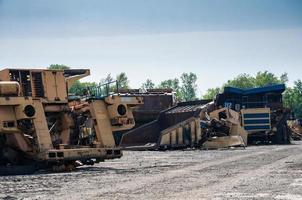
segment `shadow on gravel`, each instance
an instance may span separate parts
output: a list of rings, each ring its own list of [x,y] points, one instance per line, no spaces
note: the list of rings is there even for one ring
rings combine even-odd
[[[132,171],[128,169],[122,169],[107,167],[96,167],[90,166],[92,167],[85,167],[76,169],[75,172],[81,172],[85,173],[94,172],[103,173],[107,173],[111,171],[111,172],[120,173],[127,173]]]
[[[4,197],[3,196],[3,200],[17,200],[18,198],[8,195]]]
[[[289,144],[279,144],[265,143],[250,144],[247,144],[249,145],[245,148],[251,147],[255,147],[270,146],[289,146],[296,145],[300,145],[302,144],[298,144],[293,141]]]
[[[79,168],[74,172],[90,173],[91,172],[104,173],[113,172],[117,174],[123,174],[136,173],[140,171],[147,171],[153,169],[162,169],[166,168],[168,169],[175,168],[178,166],[176,165],[154,165],[150,166],[139,166],[134,168],[124,169],[119,168],[103,167],[93,167],[95,166]]]

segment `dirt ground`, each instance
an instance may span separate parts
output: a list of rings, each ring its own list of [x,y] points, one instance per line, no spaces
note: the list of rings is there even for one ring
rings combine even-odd
[[[161,152],[135,152],[127,151],[122,158],[97,164],[91,167],[83,167],[72,173],[66,173],[38,174],[22,176],[8,176],[0,177],[0,199],[302,199],[302,142],[296,142],[292,145],[251,146],[245,149],[208,151],[202,150],[171,151]]]

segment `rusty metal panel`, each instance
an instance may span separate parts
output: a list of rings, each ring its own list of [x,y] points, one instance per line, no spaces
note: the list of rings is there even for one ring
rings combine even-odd
[[[67,89],[63,71],[43,71],[43,82],[45,94],[45,97],[50,101],[67,101]]]
[[[194,134],[193,139],[196,140],[195,131],[196,130],[195,125],[187,124],[189,123],[185,121],[193,117],[199,118],[200,113],[201,111],[200,107],[208,103],[210,101],[194,101],[188,102],[180,103],[176,106],[161,112],[158,118],[154,121],[132,130],[124,134],[122,137],[120,145],[123,147],[145,145],[149,143],[155,143],[158,145],[167,143],[165,138],[162,139],[162,131],[178,124],[182,127],[176,128],[175,126],[175,132],[177,129],[177,143],[175,138],[172,143],[173,145],[177,144],[178,148],[181,143],[183,147],[187,146],[191,146],[193,143],[191,134],[195,133]],[[164,135],[169,133],[163,132]],[[160,148],[158,146],[154,148]],[[186,124],[183,124],[184,121]]]
[[[139,125],[150,122],[157,119],[158,116],[160,112],[169,108],[173,106],[173,97],[172,95],[160,94],[154,94],[150,95],[148,94],[144,94],[140,96],[142,96],[144,100],[144,104],[138,107],[133,109],[133,113],[136,123]]]
[[[9,69],[3,69],[5,70],[1,70],[0,73],[0,81],[11,81],[9,73]]]
[[[135,129],[134,129],[130,131],[123,135],[121,141],[120,145],[123,147],[130,146],[135,146],[144,145],[148,143],[157,143],[160,135],[160,129],[158,121],[154,121]]]

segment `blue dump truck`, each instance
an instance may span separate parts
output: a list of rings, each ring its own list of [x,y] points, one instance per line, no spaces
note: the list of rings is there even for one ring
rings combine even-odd
[[[217,95],[215,101],[215,107],[228,107],[241,113],[241,124],[248,133],[248,139],[249,143],[263,142],[277,144],[286,144],[290,143],[290,130],[287,125],[287,121],[290,115],[290,111],[283,106],[282,98],[282,94],[285,90],[285,84],[275,84],[277,85],[248,89],[241,89],[233,87],[225,87],[224,92]]]

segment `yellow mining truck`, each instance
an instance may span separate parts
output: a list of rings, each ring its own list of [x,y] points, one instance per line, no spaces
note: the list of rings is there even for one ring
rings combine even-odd
[[[241,124],[248,133],[248,137],[249,143],[257,143],[261,142],[279,144],[286,144],[290,143],[291,137],[291,132],[287,124],[290,115],[290,111],[283,106],[282,98],[282,94],[285,90],[285,84],[278,84],[274,85],[249,89],[242,89],[231,87],[225,87],[223,93],[217,95],[215,102],[216,107],[227,107],[241,113]]]
[[[142,98],[138,97],[122,97],[118,95],[110,95],[96,96],[88,95],[84,98],[69,100],[68,95],[68,90],[76,80],[89,75],[90,71],[86,69],[62,70],[28,69],[5,69],[0,71],[0,174],[21,173],[29,173],[42,168],[52,169],[55,171],[60,171],[73,170],[77,165],[90,164],[107,159],[118,158],[122,156],[120,148],[116,146],[113,136],[113,131],[118,131],[131,129],[135,124],[131,108],[135,106],[143,103]]]

